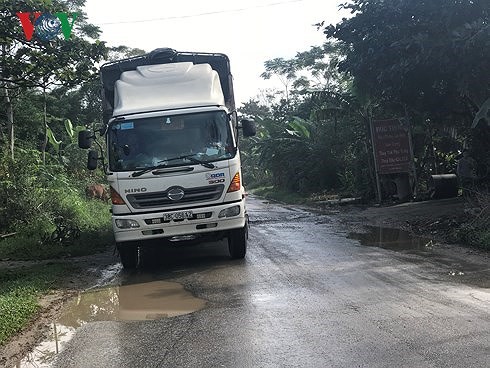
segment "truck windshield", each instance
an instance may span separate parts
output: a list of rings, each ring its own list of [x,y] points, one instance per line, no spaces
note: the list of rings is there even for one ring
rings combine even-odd
[[[167,166],[189,165],[189,161],[184,159],[175,160],[176,157],[190,155],[202,162],[210,162],[233,158],[236,152],[229,119],[224,111],[164,116],[136,119],[127,119],[113,122],[110,126],[108,132],[108,143],[109,163],[111,171],[125,171],[141,169],[157,165],[168,159],[172,160]]]

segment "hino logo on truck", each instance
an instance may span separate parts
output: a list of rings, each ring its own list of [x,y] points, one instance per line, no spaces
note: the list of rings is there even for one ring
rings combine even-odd
[[[168,190],[167,196],[170,200],[175,201],[181,200],[184,197],[185,193],[183,189],[178,187],[175,187]]]
[[[143,188],[145,187],[141,188],[135,188],[125,189],[125,193],[139,193],[146,192],[147,190],[147,188]]]

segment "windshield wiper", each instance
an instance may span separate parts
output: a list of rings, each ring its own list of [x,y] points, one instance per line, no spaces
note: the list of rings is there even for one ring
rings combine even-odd
[[[153,166],[145,168],[139,171],[136,171],[131,174],[132,177],[137,177],[154,170],[165,168],[168,166],[168,161],[172,161],[182,159],[187,159],[193,163],[202,165],[203,166],[207,168],[211,168],[211,169],[216,167],[214,164],[207,162],[202,161],[193,157],[196,154],[190,154],[188,155],[184,155],[167,159],[161,161],[160,160],[158,165]]]
[[[160,164],[154,166],[148,167],[139,171],[136,171],[131,174],[132,177],[137,177],[142,175],[148,172],[158,169],[166,168],[169,165],[165,164]]]
[[[197,159],[193,157],[191,157],[195,155],[193,155],[185,157],[185,159],[186,159],[192,162],[192,163],[199,164],[207,168],[211,168],[212,169],[216,167],[214,164]],[[166,161],[168,160],[163,160]]]

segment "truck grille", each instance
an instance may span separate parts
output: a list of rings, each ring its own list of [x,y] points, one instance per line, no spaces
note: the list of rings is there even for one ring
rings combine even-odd
[[[147,208],[160,207],[173,206],[181,204],[190,204],[198,202],[212,201],[220,198],[224,188],[223,183],[218,185],[192,188],[183,188],[184,192],[184,196],[179,200],[172,200],[168,198],[168,191],[134,194],[127,195],[127,199],[133,208]]]

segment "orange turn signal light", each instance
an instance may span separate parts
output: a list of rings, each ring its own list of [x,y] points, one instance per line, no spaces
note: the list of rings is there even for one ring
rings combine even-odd
[[[117,205],[125,205],[125,203],[124,201],[117,191],[111,186],[110,187],[110,191],[112,204]]]
[[[240,175],[238,171],[233,178],[228,189],[227,193],[234,192],[240,190],[241,186],[240,179]]]

